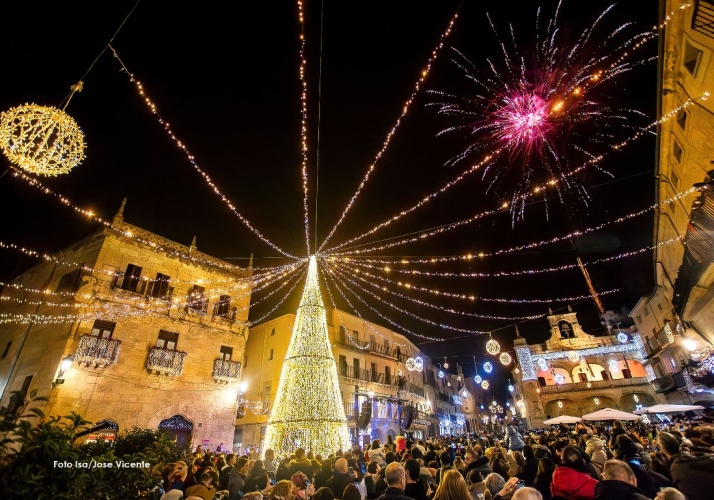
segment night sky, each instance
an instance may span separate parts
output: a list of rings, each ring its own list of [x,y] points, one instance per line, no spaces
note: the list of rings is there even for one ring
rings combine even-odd
[[[296,3],[288,2],[145,2],[140,3],[112,44],[200,165],[255,227],[289,253],[305,255],[300,165],[299,28]],[[318,178],[317,238],[320,242],[334,225],[395,122],[431,52],[461,2],[452,0],[328,2],[324,5],[318,177],[316,163],[321,3],[306,1],[310,205],[313,231],[315,227],[315,182]],[[41,179],[49,186],[108,220],[126,197],[125,220],[187,246],[195,234],[199,250],[244,266],[252,253],[259,268],[288,262],[248,231],[206,185],[145,106],[110,51],[106,51],[84,79],[84,91],[75,95],[66,111],[82,126],[88,145],[86,161],[66,176]],[[4,56],[0,110],[28,102],[57,106],[90,66],[134,4],[133,0],[108,2],[15,2],[4,7],[0,44]],[[385,256],[445,256],[494,251],[580,230],[648,206],[654,201],[655,136],[650,135],[603,162],[615,179],[589,168],[579,179],[592,196],[591,204],[550,202],[533,204],[513,229],[507,212],[417,244],[401,246],[377,254]],[[466,164],[444,165],[467,145],[463,137],[436,134],[455,123],[428,105],[435,95],[421,91],[358,201],[330,243],[341,243],[409,207],[466,169]],[[0,178],[1,241],[47,252],[57,251],[99,228],[8,172]],[[514,254],[429,269],[456,271],[494,271],[561,266],[578,258],[588,261],[652,245],[652,213],[585,237]],[[467,95],[475,89],[452,60],[454,46],[481,68],[500,57],[498,43],[486,19],[485,2],[463,1],[455,29],[422,88]],[[582,275],[576,270],[519,278],[409,280],[422,286],[508,299],[561,297],[588,294]],[[490,193],[477,174],[402,222],[363,241],[376,241],[460,220],[500,204],[510,187],[507,182]],[[589,268],[596,289],[622,288],[622,292],[602,297],[606,308],[625,315],[653,286],[652,253]],[[484,340],[417,321],[367,296],[373,307],[414,332],[451,340],[427,343],[412,337],[429,355],[462,362],[467,375],[473,372],[472,356],[484,359]],[[656,111],[656,60],[618,79],[606,95],[613,106],[638,109],[654,122]],[[488,11],[500,32],[507,34],[510,22],[526,55],[535,32],[536,1],[489,2]],[[491,332],[509,348],[516,321],[488,321],[455,316],[392,298],[395,304],[431,321]],[[604,21],[602,33],[630,20],[643,32],[657,23],[657,2],[621,2]],[[414,298],[482,314],[517,316],[545,313],[549,305],[473,304],[415,294]],[[560,24],[574,38],[611,3],[563,1]],[[2,249],[0,280],[7,281],[34,263],[27,257]],[[571,304],[587,332],[603,331],[592,300]],[[550,336],[546,320],[520,322],[520,332],[533,344]],[[295,313],[301,286],[273,315]],[[558,3],[544,0],[541,20],[550,19]],[[656,56],[658,39],[649,42],[638,59]],[[270,299],[250,312],[253,319],[276,304]],[[390,326],[361,304],[358,312],[368,319]],[[552,303],[553,310],[564,310],[566,303]],[[9,164],[3,156],[1,174]]]

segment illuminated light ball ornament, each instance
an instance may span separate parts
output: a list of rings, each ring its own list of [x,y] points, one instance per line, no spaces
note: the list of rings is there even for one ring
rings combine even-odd
[[[448,381],[447,384],[448,387],[452,387],[450,386],[452,385],[450,381]]]
[[[336,363],[331,348],[325,307],[321,297],[316,258],[312,255],[309,262],[308,272],[290,341],[284,360],[274,403],[267,424],[265,447],[273,449],[277,456],[288,456],[300,447],[325,456],[339,449],[350,449],[351,444],[340,389]],[[310,394],[319,394],[319,397],[305,397]]]
[[[610,360],[609,362],[609,366],[610,370],[615,372],[619,371],[619,365],[617,361],[615,360]]]
[[[621,343],[626,343],[628,340],[628,335],[623,332],[619,332],[617,335],[617,340]]]
[[[511,363],[512,359],[509,353],[504,352],[503,354],[502,352],[499,358],[500,362],[504,365],[507,365]]]
[[[414,359],[414,363],[416,371],[421,372],[423,371],[424,363],[423,359],[421,357],[417,357],[415,358]]]
[[[541,390],[539,386],[536,390],[536,391],[538,394],[541,393]]]
[[[441,370],[439,370],[438,374],[439,378],[442,378],[443,379],[445,375],[443,371]]]
[[[486,350],[489,354],[494,355],[498,354],[500,351],[500,344],[496,341],[492,339],[490,339],[486,344]]]
[[[0,148],[8,159],[14,164],[28,172],[40,175],[53,176],[67,173],[84,159],[85,142],[84,135],[74,119],[58,108],[29,104],[24,104],[10,109],[0,114]]]
[[[562,409],[563,407],[563,403],[562,401],[558,401],[557,404],[558,408]]]
[[[466,390],[465,389],[462,393],[462,397],[464,398],[468,397],[468,394]]]
[[[508,388],[509,392],[513,392],[515,388],[514,387],[512,384],[509,384]]]
[[[406,367],[408,371],[414,371],[416,370],[415,359],[413,358],[408,358],[405,364]]]
[[[481,384],[482,389],[487,390],[489,387],[489,382],[487,380],[483,380]]]
[[[491,373],[493,369],[493,367],[491,363],[490,362],[486,362],[483,366],[483,370],[487,373]]]
[[[639,396],[636,394],[633,395],[633,401],[634,399],[635,403],[639,403]]]
[[[565,383],[565,377],[561,374],[556,374],[554,377],[555,382],[560,385],[561,384]]]
[[[597,397],[596,396],[593,400],[595,404],[596,405],[600,405],[600,399]]]
[[[568,359],[573,362],[578,362],[580,358],[579,354],[575,351],[572,351],[568,353]]]
[[[592,387],[592,383],[591,382],[587,382],[587,384],[586,384],[588,388],[591,388]]]
[[[538,366],[539,367],[541,371],[545,371],[548,369],[548,365],[546,360],[543,358],[539,358],[537,362]]]
[[[482,378],[481,376],[477,374],[474,378],[474,382],[477,384],[481,384],[482,380]]]

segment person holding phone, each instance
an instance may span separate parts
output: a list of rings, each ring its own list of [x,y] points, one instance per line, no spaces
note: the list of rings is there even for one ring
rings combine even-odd
[[[350,474],[347,459],[341,458],[335,462],[334,470],[331,478],[327,481],[326,486],[332,490],[336,499],[341,499],[347,485],[349,484],[353,484],[356,478],[356,474]]]

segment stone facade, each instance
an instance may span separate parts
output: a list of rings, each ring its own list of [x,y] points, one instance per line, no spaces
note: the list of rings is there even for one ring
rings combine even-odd
[[[2,406],[11,409],[17,404],[10,392],[24,388],[50,398],[38,406],[50,415],[67,415],[73,410],[91,421],[112,420],[122,431],[133,426],[148,428],[167,427],[180,441],[215,447],[223,442],[227,447],[233,441],[240,371],[247,332],[247,320],[251,289],[251,270],[239,268],[197,251],[195,244],[184,246],[123,222],[120,212],[110,228],[98,232],[58,253],[56,262],[43,262],[18,277],[3,291],[2,312],[8,314],[34,315],[32,323],[8,323],[0,326],[0,343],[6,351],[0,362],[0,383],[3,388]],[[70,356],[72,361],[65,373],[59,373],[62,360]]]
[[[634,332],[617,336],[592,337],[583,331],[574,312],[563,314],[551,314],[547,317],[552,335],[544,344],[530,345],[518,335],[513,344],[519,362],[512,372],[516,385],[513,395],[514,404],[520,417],[525,420],[531,428],[543,427],[543,421],[561,415],[580,416],[608,407],[630,412],[640,405],[644,407],[663,402],[664,398],[656,394],[642,364],[646,354],[639,334]]]

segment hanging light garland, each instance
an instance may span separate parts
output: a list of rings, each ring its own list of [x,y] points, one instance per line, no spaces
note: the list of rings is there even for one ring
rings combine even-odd
[[[487,390],[489,387],[489,382],[486,380],[485,380],[481,382],[481,385],[482,389]]]
[[[512,359],[510,354],[505,352],[504,352],[499,356],[499,360],[503,365],[507,365],[511,363]]]
[[[485,362],[483,365],[483,370],[487,373],[491,373],[493,369],[493,367],[491,363],[489,362]]]
[[[350,200],[337,222],[318,249],[320,252],[331,238],[344,219],[367,182],[377,163],[381,158],[385,152],[402,121],[409,109],[431,69],[432,65],[438,56],[452,30],[458,16],[458,10],[450,21],[446,30],[442,33],[438,45],[433,49],[425,67],[422,71],[414,87],[410,96],[403,106],[401,114],[387,136],[380,150],[377,154],[374,161],[370,165],[357,190]]]
[[[300,48],[299,55],[300,59],[299,76],[301,87],[301,164],[301,169],[303,189],[304,194],[303,198],[304,226],[307,250],[307,255],[311,255],[310,246],[310,231],[308,201],[308,182],[307,165],[308,161],[307,116],[307,97],[306,64],[305,47],[306,41],[304,19],[304,4],[302,0],[298,0],[298,15],[301,28],[300,39]]]
[[[14,107],[0,114],[0,148],[11,162],[28,172],[40,175],[55,176],[67,173],[84,159],[85,142],[83,133],[73,118],[58,108],[37,105],[33,103]],[[81,90],[81,82],[73,90]]]

